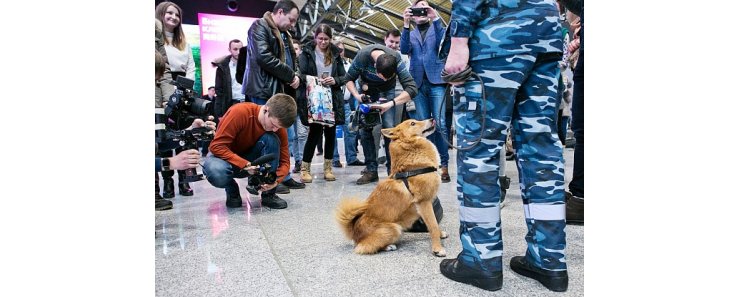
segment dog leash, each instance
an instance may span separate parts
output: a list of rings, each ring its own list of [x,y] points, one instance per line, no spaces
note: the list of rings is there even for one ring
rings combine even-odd
[[[444,69],[441,73],[442,80],[448,83],[445,90],[445,93],[450,92],[452,98],[454,98],[454,94],[450,83],[457,82],[464,82],[473,76],[477,78],[481,85],[481,95],[482,115],[481,132],[479,137],[472,141],[472,144],[466,147],[459,146],[455,146],[446,139],[448,138],[443,136],[441,137],[449,146],[461,151],[466,151],[470,150],[478,144],[482,139],[485,128],[485,116],[487,112],[486,103],[485,85],[483,81],[477,73],[473,72],[472,68],[468,64],[465,69],[460,72],[452,74],[448,74]],[[443,110],[446,106],[447,98],[444,98],[442,103],[440,106],[439,114],[442,114]]]
[[[418,175],[424,174],[426,173],[437,172],[437,167],[433,167],[429,166],[431,167],[427,167],[410,171],[395,173],[397,174],[393,175],[393,179],[398,179],[402,180],[407,189],[412,195],[412,196],[415,195],[411,191],[408,182],[408,178]]]

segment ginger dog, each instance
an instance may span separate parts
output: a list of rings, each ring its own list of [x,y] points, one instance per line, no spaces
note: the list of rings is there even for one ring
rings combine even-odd
[[[395,127],[381,130],[383,135],[392,140],[389,147],[392,164],[390,177],[380,182],[365,201],[355,198],[341,200],[335,213],[335,218],[346,236],[356,244],[354,252],[360,254],[373,254],[383,250],[389,251],[397,249],[395,245],[403,231],[407,229],[421,216],[428,228],[431,237],[432,251],[435,256],[446,257],[446,252],[441,243],[441,238],[447,238],[447,233],[440,231],[433,209],[432,203],[436,196],[440,183],[440,174],[436,171],[408,177],[408,189],[402,179],[391,178],[397,173],[432,167],[435,171],[440,163],[438,149],[425,137],[434,132],[435,126],[432,119],[423,121],[407,120]]]

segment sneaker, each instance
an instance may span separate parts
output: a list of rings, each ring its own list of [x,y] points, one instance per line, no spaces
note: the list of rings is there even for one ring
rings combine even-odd
[[[173,204],[171,201],[167,200],[162,197],[157,193],[155,193],[155,211],[159,211],[171,209],[173,208]]]
[[[440,262],[440,272],[446,277],[452,280],[463,283],[472,285],[479,288],[490,291],[496,291],[502,289],[503,277],[502,272],[494,272],[489,274],[485,274],[481,271],[477,269],[469,267],[465,265],[457,259],[445,259]]]
[[[357,185],[361,185],[366,184],[372,182],[376,182],[379,180],[377,171],[375,172],[365,172],[356,182]]]
[[[281,184],[285,186],[290,189],[302,189],[306,187],[306,185],[293,179],[289,179],[291,180],[284,180]]]
[[[384,156],[379,157],[377,159],[377,163],[380,164],[385,164],[386,160],[386,157]]]
[[[287,202],[276,195],[274,194],[265,194],[263,193],[261,197],[261,205],[269,208],[278,209],[283,209],[287,208]]]
[[[288,194],[290,193],[290,189],[286,186],[281,183],[277,185],[275,189],[276,189],[276,193],[281,194]]]
[[[338,160],[333,160],[332,163],[332,167],[339,168],[343,168],[343,167],[342,163]]]
[[[357,160],[354,161],[349,163],[348,162],[348,166],[365,166],[365,163],[361,161]]]
[[[514,256],[510,262],[510,266],[513,271],[521,275],[534,279],[538,281],[551,291],[560,292],[566,292],[568,285],[568,278],[567,271],[551,271],[536,267],[528,262],[524,256]]]

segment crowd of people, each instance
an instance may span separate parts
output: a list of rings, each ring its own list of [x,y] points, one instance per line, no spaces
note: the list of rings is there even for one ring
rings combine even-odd
[[[201,151],[160,145],[155,160],[156,210],[172,209],[172,203],[164,198],[174,198],[174,169],[178,174],[178,191],[181,196],[195,195],[184,178],[184,171],[203,162],[203,172],[211,186],[225,189],[227,208],[243,207],[237,179],[256,175],[262,166],[252,163],[263,155],[275,156],[266,162],[273,179],[259,185],[262,206],[277,209],[288,208],[287,202],[278,196],[305,188],[315,178],[310,168],[317,149],[323,158],[323,179],[330,182],[337,180],[332,167],[343,167],[337,147],[337,126],[343,131],[345,166],[365,166],[355,183],[361,185],[379,181],[378,166],[384,162],[389,175],[392,160],[388,150],[390,139],[379,136],[379,129],[397,126],[403,119],[434,119],[436,131],[429,137],[440,155],[439,171],[441,182],[451,182],[448,144],[453,126],[458,145],[479,137],[481,141],[468,149],[458,151],[456,162],[462,250],[456,258],[441,261],[440,272],[452,280],[494,291],[502,288],[503,247],[500,214],[501,197],[499,175],[502,152],[510,135],[518,167],[528,233],[525,238],[528,247],[525,255],[511,258],[512,271],[537,280],[552,291],[567,291],[568,277],[565,256],[565,224],[583,224],[583,0],[534,0],[525,2],[473,1],[454,1],[448,27],[427,0],[417,0],[403,12],[403,30],[389,29],[384,37],[384,44],[373,44],[360,48],[353,60],[346,59],[342,42],[335,38],[334,28],[322,23],[315,27],[309,42],[301,44],[290,33],[298,20],[300,8],[291,0],[280,0],[248,29],[249,41],[230,40],[227,54],[211,63],[216,69],[215,81],[203,98],[213,101],[210,120],[194,120],[190,128],[206,127],[214,132],[212,141],[202,143]],[[173,2],[162,2],[156,6],[155,39],[155,108],[163,108],[174,89],[170,81],[180,76],[194,79],[194,59],[182,30],[182,10]],[[311,120],[309,80],[329,91],[334,122],[329,125]],[[563,150],[569,122],[576,138],[573,176],[566,192]],[[381,115],[377,125],[353,129],[350,114],[369,102]],[[456,100],[452,110],[454,118],[446,114],[445,91],[451,85]],[[471,69],[482,81],[460,75]],[[383,161],[378,156],[381,148],[386,155]],[[357,158],[361,146],[364,160]],[[163,181],[160,196],[159,173]],[[290,173],[300,173],[295,180]]]

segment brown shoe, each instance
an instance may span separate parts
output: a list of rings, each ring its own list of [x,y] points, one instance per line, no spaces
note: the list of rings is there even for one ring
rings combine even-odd
[[[325,159],[323,165],[324,176],[326,181],[335,181],[336,179],[335,175],[333,174],[332,167],[332,160],[330,159]]]
[[[312,183],[313,178],[311,174],[310,168],[311,164],[304,161],[304,162],[301,163],[301,168],[300,172],[301,174],[300,176],[301,182],[306,183]]]
[[[363,175],[356,181],[357,185],[361,185],[366,184],[372,182],[376,182],[379,180],[377,171],[373,172],[367,172],[363,173]]]
[[[448,167],[442,167],[441,170],[441,181],[444,183],[449,183],[451,180],[450,176],[448,172]]]

